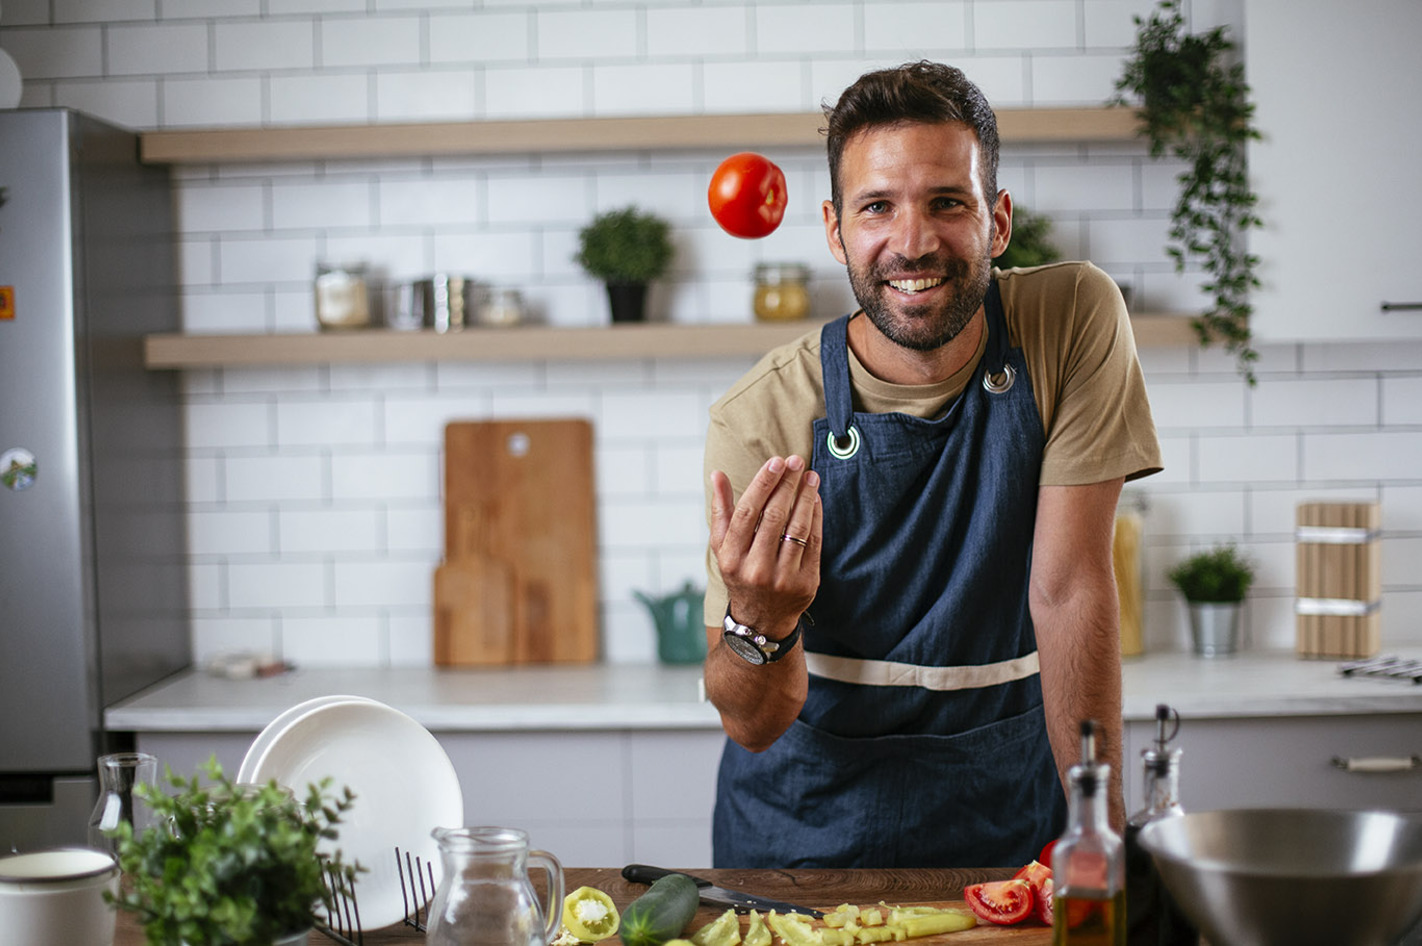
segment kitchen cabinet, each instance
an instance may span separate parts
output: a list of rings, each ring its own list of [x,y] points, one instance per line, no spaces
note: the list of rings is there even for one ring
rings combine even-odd
[[[1422,756],[1422,713],[1379,714],[1213,718],[1185,718],[1173,746],[1181,748],[1180,804],[1189,812],[1244,807],[1315,807],[1349,809],[1384,809],[1422,813],[1422,765],[1403,772],[1349,772],[1333,764],[1334,759]],[[1150,747],[1155,734],[1155,721],[1135,720],[1126,724],[1125,783],[1127,810],[1133,812],[1143,807],[1141,752]]]
[[[691,867],[711,866],[711,814],[723,735],[718,727],[688,730],[625,730],[506,732],[434,732],[458,773],[464,797],[465,824],[514,825],[530,832],[532,845],[551,851],[568,865],[642,862]],[[225,772],[236,773],[257,732],[146,732],[138,734],[138,750],[152,753],[178,773],[190,773],[215,753]]]
[[[1422,36],[1422,5],[1413,0],[1374,0],[1362,6],[1323,0],[1246,0],[1244,38],[1247,75],[1256,105],[1256,124],[1263,137],[1249,148],[1249,166],[1265,227],[1250,233],[1249,248],[1262,259],[1257,273],[1265,285],[1254,293],[1253,331],[1259,341],[1422,338],[1422,269],[1416,261],[1422,244],[1422,191],[1416,176],[1417,155],[1422,154],[1422,123],[1416,121],[1415,91],[1422,79],[1422,61],[1416,54],[1417,37]]]

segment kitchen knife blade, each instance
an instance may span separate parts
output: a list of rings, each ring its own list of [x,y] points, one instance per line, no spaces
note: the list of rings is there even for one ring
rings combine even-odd
[[[823,918],[822,911],[751,894],[730,890],[713,885],[710,881],[679,871],[673,871],[646,865],[632,864],[624,867],[621,872],[624,879],[632,882],[650,884],[667,874],[678,873],[688,877],[697,885],[701,901],[709,905],[732,908],[738,913],[746,913],[754,909],[764,911],[774,910],[784,913],[798,913],[817,918]]]

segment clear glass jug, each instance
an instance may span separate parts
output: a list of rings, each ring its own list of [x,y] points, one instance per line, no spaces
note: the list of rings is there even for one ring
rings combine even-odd
[[[548,852],[529,849],[527,832],[511,828],[483,826],[435,829],[432,834],[440,846],[443,876],[428,914],[427,946],[547,946],[560,927],[564,887],[561,863]],[[547,903],[541,907],[528,873],[530,863],[547,872]]]
[[[148,806],[135,795],[134,790],[141,783],[155,788],[157,780],[157,758],[150,754],[139,752],[126,752],[101,756],[97,763],[100,785],[99,797],[90,817],[88,827],[88,842],[91,847],[111,853],[116,853],[116,840],[108,835],[121,823],[126,822],[132,825],[135,835],[140,834],[152,823]]]

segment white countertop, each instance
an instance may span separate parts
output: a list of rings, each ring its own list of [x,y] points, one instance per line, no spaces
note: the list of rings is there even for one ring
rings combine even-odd
[[[265,679],[227,680],[190,670],[106,710],[106,724],[112,730],[187,732],[257,732],[286,708],[313,697],[334,694],[361,695],[395,706],[434,732],[643,729],[719,729],[718,713],[700,698],[701,667],[652,664],[596,664],[465,670],[422,668],[380,669],[307,669]],[[1422,686],[1405,680],[1343,677],[1335,660],[1300,660],[1291,652],[1261,652],[1207,660],[1180,652],[1125,659],[1123,711],[1127,720],[1152,720],[1156,703],[1168,703],[1184,716],[1206,717],[1298,716],[1379,713],[1422,713]],[[1422,646],[1387,650],[1409,658],[1422,658]]]

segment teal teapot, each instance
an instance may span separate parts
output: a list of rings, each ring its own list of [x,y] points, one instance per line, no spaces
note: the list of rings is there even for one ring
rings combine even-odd
[[[657,630],[659,660],[669,664],[688,664],[701,663],[706,655],[706,638],[703,614],[704,589],[695,588],[688,580],[680,591],[661,597],[654,597],[634,590],[635,597],[645,605],[651,614]]]

